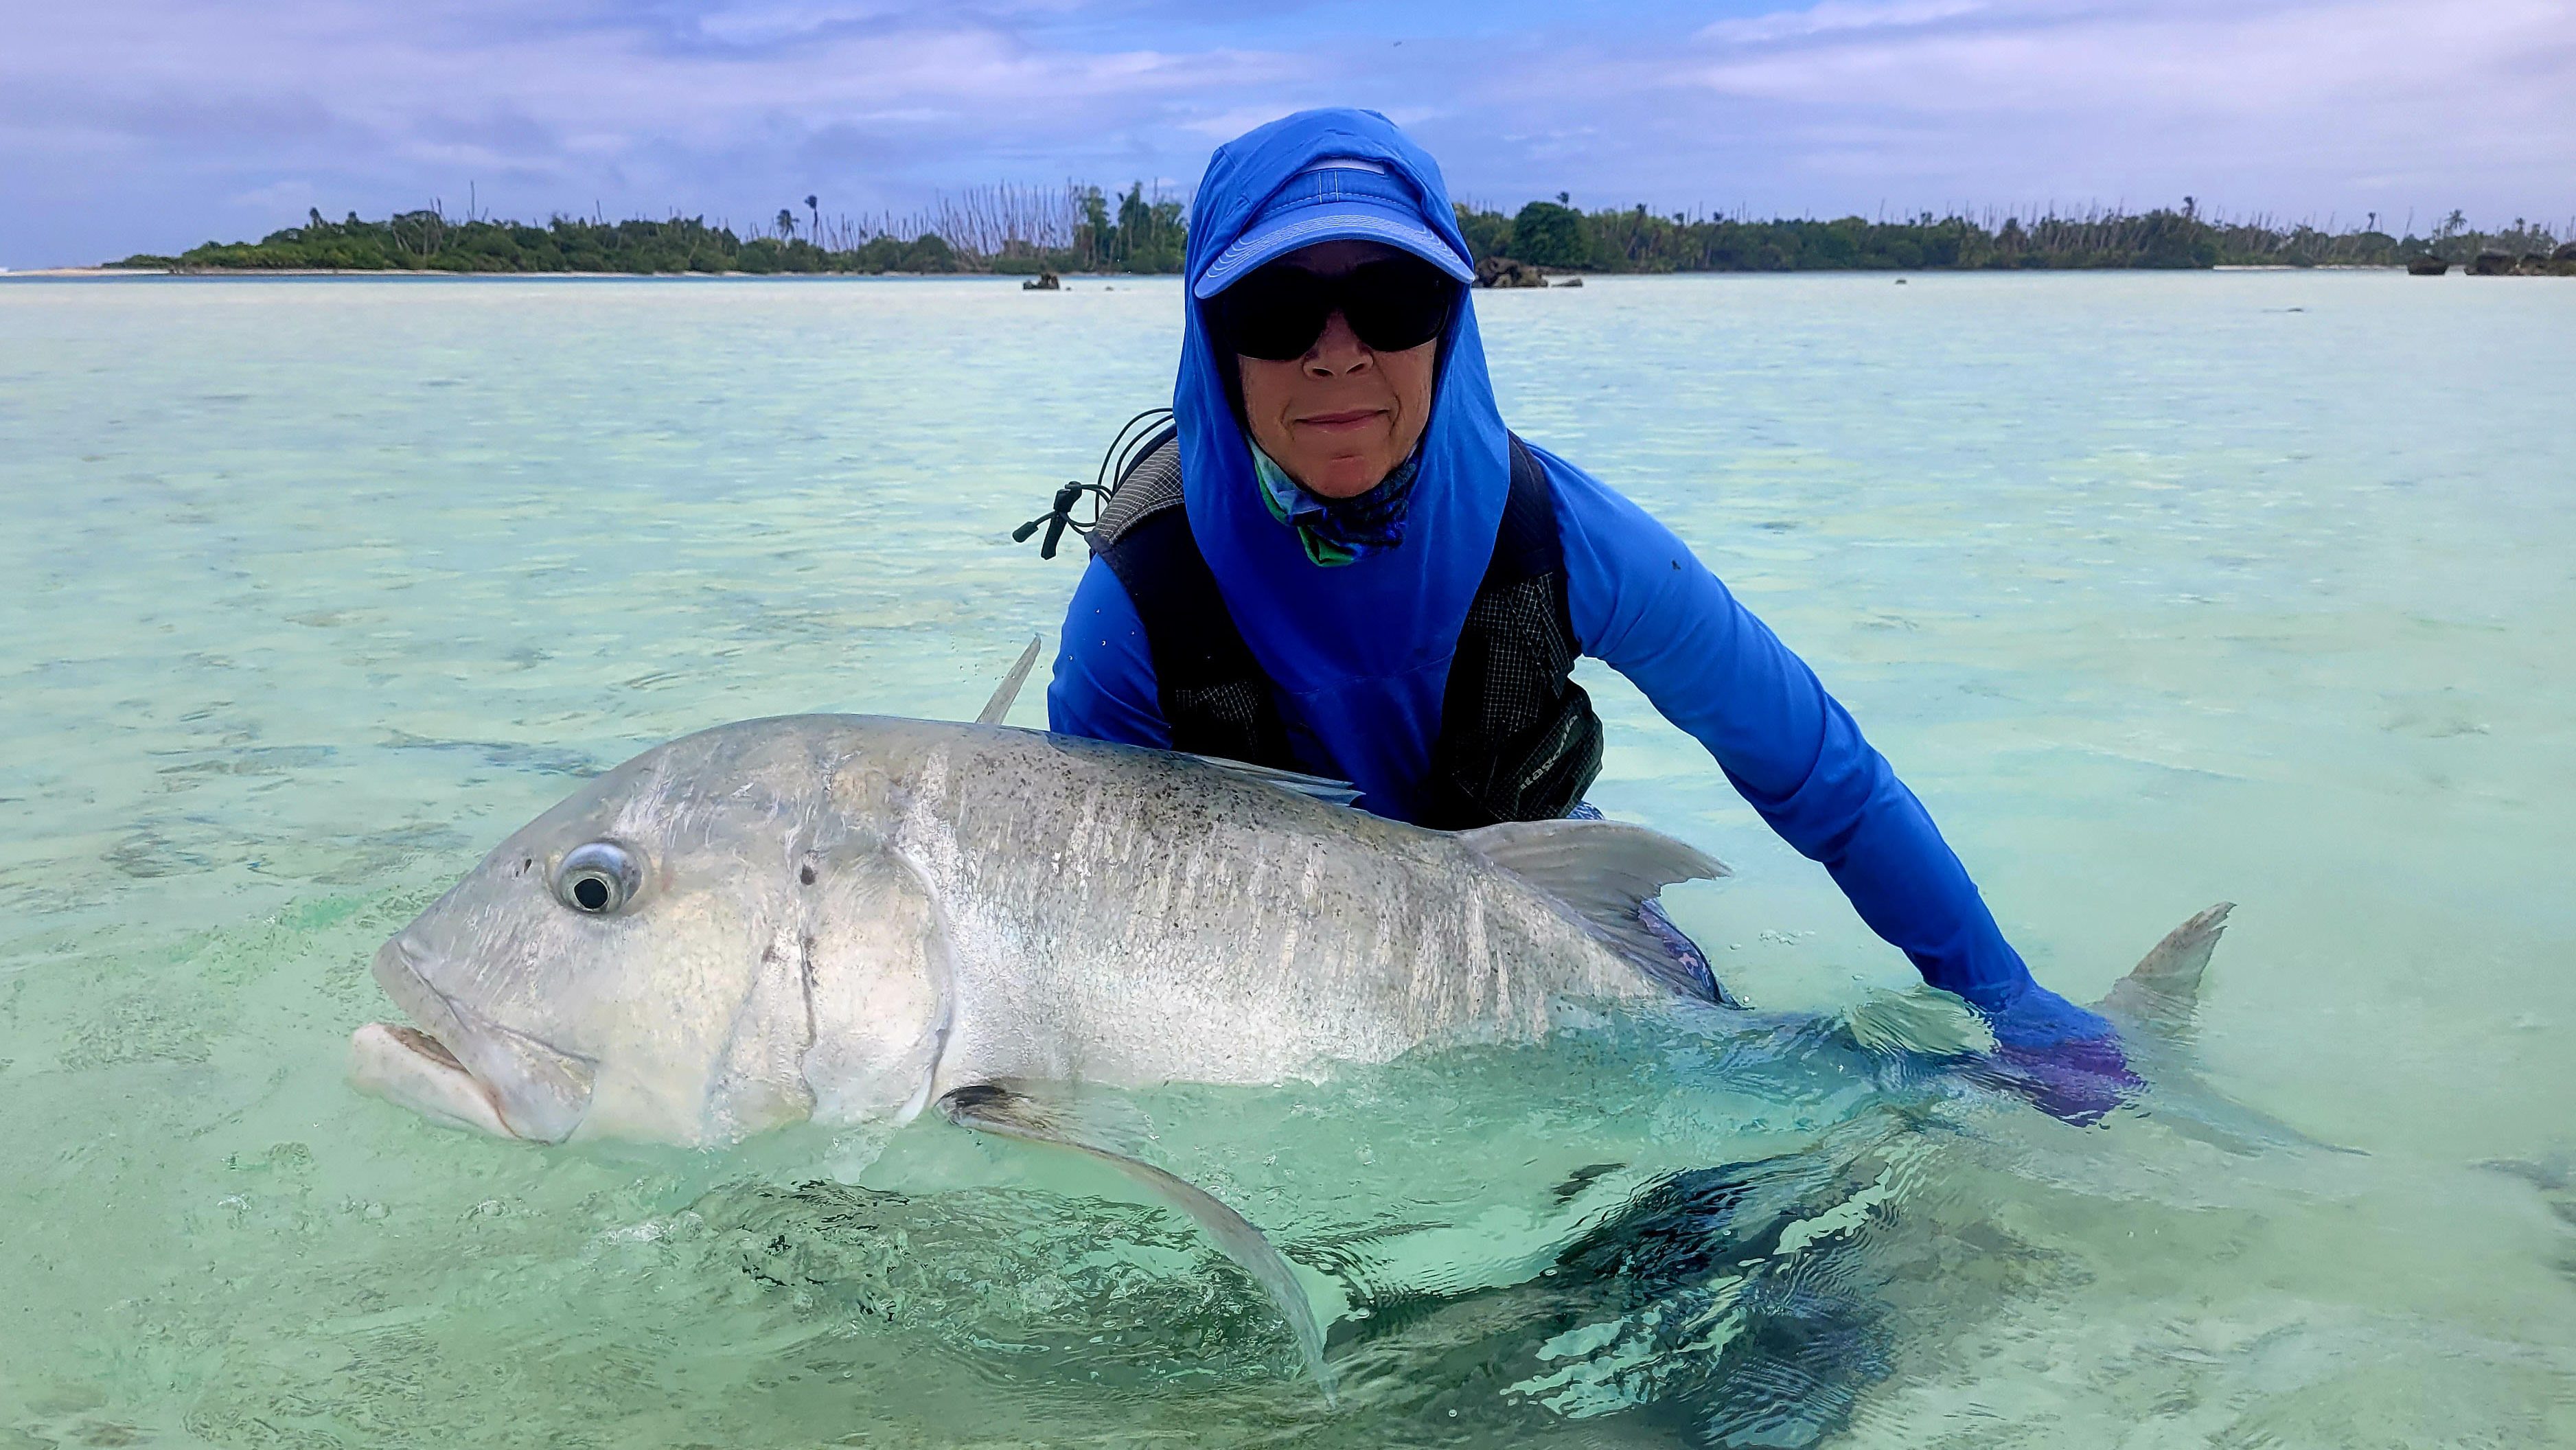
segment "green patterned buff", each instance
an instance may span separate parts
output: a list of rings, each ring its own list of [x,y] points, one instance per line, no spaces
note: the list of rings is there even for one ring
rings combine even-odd
[[[1344,566],[1379,550],[1402,544],[1408,502],[1418,465],[1418,452],[1400,464],[1372,490],[1351,499],[1325,500],[1307,491],[1256,444],[1250,448],[1266,507],[1276,520],[1295,529],[1310,562],[1320,567]]]

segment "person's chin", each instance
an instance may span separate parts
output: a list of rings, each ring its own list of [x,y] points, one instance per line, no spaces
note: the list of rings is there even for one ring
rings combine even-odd
[[[1365,493],[1383,479],[1386,469],[1379,467],[1372,458],[1344,456],[1326,460],[1309,475],[1308,490],[1320,496],[1339,500]]]

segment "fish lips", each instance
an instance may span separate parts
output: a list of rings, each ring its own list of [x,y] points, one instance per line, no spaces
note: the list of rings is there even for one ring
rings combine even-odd
[[[431,984],[403,936],[397,935],[377,951],[371,971],[382,989],[418,1026],[418,1030],[369,1023],[352,1038],[351,1074],[360,1086],[434,1118],[541,1143],[563,1142],[578,1128],[592,1100],[596,1062],[503,1025],[447,996]]]

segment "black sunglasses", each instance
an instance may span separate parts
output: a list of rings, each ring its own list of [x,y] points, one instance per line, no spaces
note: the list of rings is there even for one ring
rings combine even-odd
[[[1339,310],[1361,342],[1376,352],[1404,351],[1432,341],[1446,328],[1459,288],[1453,279],[1429,263],[1408,255],[1371,261],[1338,276],[1321,276],[1283,262],[1262,267],[1211,300],[1218,334],[1235,353],[1260,360],[1287,361],[1303,357],[1320,337],[1331,315]]]

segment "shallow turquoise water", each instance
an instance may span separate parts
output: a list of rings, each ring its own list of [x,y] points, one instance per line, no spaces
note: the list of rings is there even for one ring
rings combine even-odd
[[[2208,1089],[2352,1153],[2225,1153],[2149,1119],[2084,1132],[1969,1092],[1870,1093],[1826,1060],[1761,1061],[1628,1029],[1257,1095],[1169,1093],[1151,1104],[1170,1164],[1230,1194],[1340,1301],[1346,1408],[1325,1416],[1257,1294],[1173,1218],[1102,1181],[923,1127],[854,1185],[834,1142],[795,1133],[721,1157],[519,1150],[431,1128],[341,1085],[345,1033],[384,1011],[363,966],[375,943],[582,772],[706,723],[811,708],[966,717],[1031,630],[1052,631],[1076,570],[1005,541],[1126,415],[1168,391],[1178,294],[1161,281],[1025,295],[1003,282],[267,282],[0,283],[0,914],[0,1444],[889,1444],[1083,1439],[1672,1442],[1681,1421],[1632,1400],[1689,1401],[1690,1335],[1631,1354],[1639,1323],[1742,1326],[1725,1273],[1620,1307],[1536,1272],[1614,1201],[1666,1169],[1769,1162],[1807,1263],[1869,1326],[1804,1395],[1844,1444],[2400,1445],[2576,1443],[2576,894],[2565,886],[2576,790],[2575,288],[2539,280],[2227,275],[1598,279],[1581,291],[1479,297],[1507,416],[1663,516],[1826,677],[1938,816],[2044,981],[2089,1000],[2172,923],[2216,898],[2242,903],[2212,972],[2195,1058]],[[1613,752],[1596,801],[1707,846],[1741,873],[1675,902],[1737,990],[1770,1009],[1832,1011],[1910,977],[1678,734],[1603,675]],[[1562,1204],[1546,1185],[1603,1162],[1625,1166]]]

